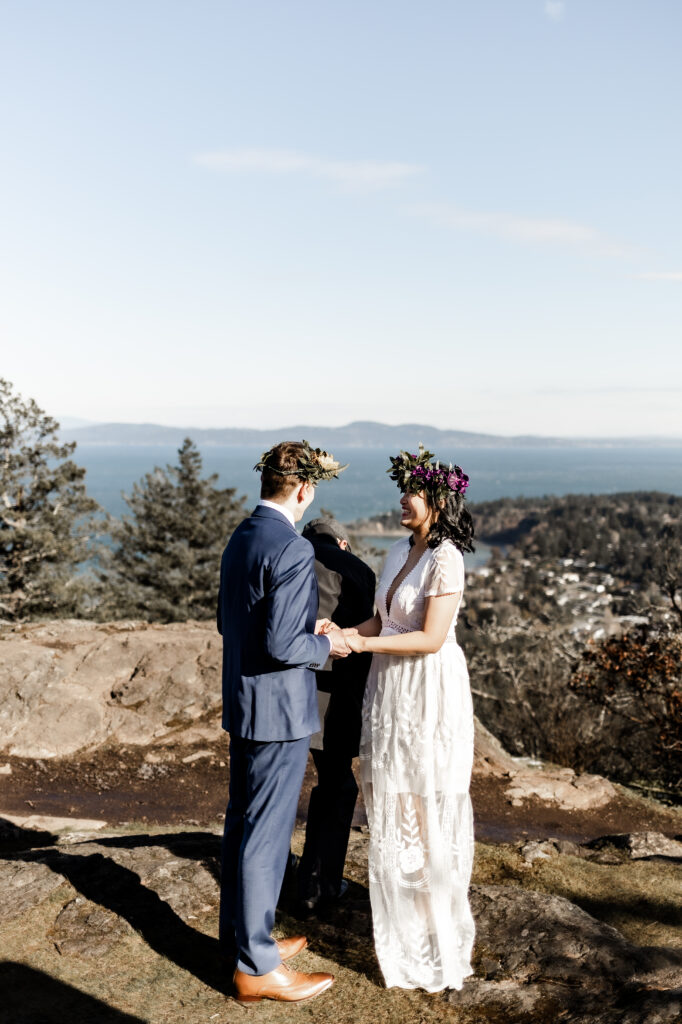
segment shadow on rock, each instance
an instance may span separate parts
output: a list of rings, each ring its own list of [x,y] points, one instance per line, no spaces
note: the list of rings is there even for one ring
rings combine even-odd
[[[635,899],[615,899],[601,900],[590,897],[582,896],[575,899],[575,903],[592,916],[598,919],[603,920],[620,913],[636,917],[641,921],[675,926],[680,924],[680,905],[664,899],[653,900],[642,897]]]
[[[87,900],[106,908],[129,923],[154,951],[174,962],[178,967],[191,973],[205,984],[222,993],[227,993],[230,974],[229,965],[221,955],[217,940],[198,931],[187,924],[157,893],[143,885],[135,872],[98,852],[84,855],[80,853],[67,853],[60,849],[51,849],[32,855],[26,854],[20,859],[37,860],[68,881]]]
[[[146,1024],[141,1018],[121,1012],[93,997],[40,971],[19,963],[9,961],[0,964],[0,990],[2,996],[4,1020],[10,1021],[14,1024],[65,1024],[92,1024],[93,1020],[100,1024]]]
[[[0,816],[0,854],[45,847],[55,845],[58,837],[48,831],[24,828]]]
[[[163,847],[175,856],[179,856],[202,864],[210,873],[218,885],[220,884],[220,870],[221,836],[211,832],[200,831],[165,833],[97,838],[91,840],[96,846],[130,850],[154,847]]]
[[[91,838],[70,843],[66,836],[57,847],[12,853],[5,858],[12,885],[20,863],[24,865],[19,877],[30,876],[34,888],[27,887],[26,908],[49,891],[49,881],[58,886],[66,879],[79,894],[61,909],[52,927],[50,935],[60,953],[83,956],[104,955],[126,932],[119,924],[126,921],[151,948],[223,995],[229,991],[233,964],[221,953],[218,941],[192,925],[217,909],[220,878],[220,837],[207,831]],[[366,887],[352,881],[342,902],[301,923],[295,916],[291,881],[284,885],[277,916],[279,934],[290,935],[305,932],[311,950],[381,985],[381,974],[374,955],[369,897]],[[40,882],[40,891],[32,892]]]
[[[350,883],[348,891],[340,902],[321,909],[316,915],[299,918],[296,912],[296,887],[295,874],[287,870],[278,907],[277,922],[282,933],[288,935],[305,932],[310,950],[332,960],[336,963],[365,976],[377,984],[383,984],[381,972],[375,957],[368,888],[355,882]],[[220,885],[220,836],[210,832],[195,831],[190,832],[96,838],[91,841],[100,848],[135,850],[158,847],[168,850],[173,856],[195,861],[206,869]]]

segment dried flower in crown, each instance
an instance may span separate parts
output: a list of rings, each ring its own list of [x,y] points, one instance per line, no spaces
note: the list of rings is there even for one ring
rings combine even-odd
[[[450,463],[446,466],[437,461],[432,463],[433,455],[420,442],[418,454],[414,455],[402,450],[397,457],[390,457],[391,467],[387,471],[403,493],[412,493],[427,492],[436,504],[443,502],[451,492],[464,495],[469,483],[469,478],[459,466]]]
[[[296,470],[285,471],[271,464],[272,449],[263,453],[259,462],[254,466],[254,470],[260,472],[266,468],[279,475],[285,476],[294,475],[317,484],[321,480],[337,478],[339,473],[345,469],[347,465],[342,465],[329,453],[319,448],[314,448],[304,439],[301,444],[303,450],[298,459]]]

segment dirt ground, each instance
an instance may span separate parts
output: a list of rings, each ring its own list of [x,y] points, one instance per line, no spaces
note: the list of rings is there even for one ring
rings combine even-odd
[[[218,829],[224,817],[228,782],[229,742],[227,737],[203,746],[102,748],[88,756],[46,760],[7,757],[3,763],[10,766],[12,773],[0,774],[0,812],[16,816],[42,815],[104,820],[112,826],[134,822],[157,826],[183,824]],[[673,836],[682,832],[682,812],[641,798],[619,787],[618,798],[604,808],[582,811],[565,811],[534,798],[515,808],[505,795],[508,779],[475,775],[472,786],[477,839],[484,842],[506,842],[553,837],[582,842],[601,835],[628,832],[657,831]],[[299,825],[304,822],[311,788],[315,782],[315,770],[310,759],[299,803]],[[353,824],[361,825],[367,822],[360,796]]]

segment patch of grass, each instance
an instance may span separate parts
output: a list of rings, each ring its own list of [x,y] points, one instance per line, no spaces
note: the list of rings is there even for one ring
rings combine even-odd
[[[477,843],[473,882],[477,884],[498,884],[513,885],[563,897],[579,906],[594,917],[618,929],[624,936],[637,945],[682,948],[682,875],[679,864],[661,859],[630,861],[612,865],[601,864],[578,857],[561,854],[526,865],[518,850],[510,845],[490,845]]]

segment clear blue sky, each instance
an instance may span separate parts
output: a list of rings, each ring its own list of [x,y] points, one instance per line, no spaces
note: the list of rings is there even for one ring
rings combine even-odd
[[[0,111],[3,155],[0,173],[1,373],[54,414],[98,420],[151,421],[195,426],[333,424],[364,418],[513,434],[682,436],[682,61],[682,5],[676,0],[276,0],[0,0]]]

